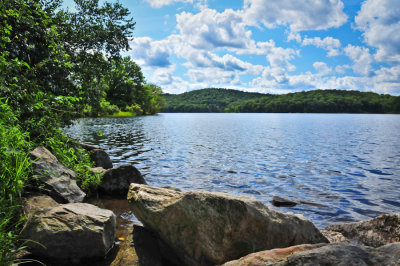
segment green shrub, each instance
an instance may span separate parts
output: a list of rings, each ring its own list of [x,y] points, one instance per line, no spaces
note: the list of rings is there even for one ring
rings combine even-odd
[[[80,148],[67,137],[60,133],[56,135],[47,139],[44,145],[55,155],[59,162],[68,168],[76,172],[77,176],[77,183],[80,188],[86,192],[89,192],[95,189],[100,184],[101,180],[101,175],[93,173],[89,168],[94,166],[94,164],[87,153],[84,149]]]
[[[21,194],[28,179],[30,174],[30,163],[27,151],[31,148],[28,138],[28,134],[21,131],[17,123],[18,122],[15,115],[12,111],[6,100],[0,99],[0,190],[0,265],[5,265],[11,263],[15,256],[15,250],[14,243],[18,233],[19,225],[23,220],[19,207]]]
[[[109,102],[103,99],[102,98],[100,103],[101,113],[100,111],[99,116],[110,115],[114,113],[119,112],[120,110],[118,107],[118,106],[110,104]]]

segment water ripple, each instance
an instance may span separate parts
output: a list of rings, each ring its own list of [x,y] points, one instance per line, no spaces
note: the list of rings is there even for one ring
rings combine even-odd
[[[263,202],[270,208],[276,208],[270,204],[273,195],[277,195],[299,201],[306,201],[320,204],[325,207],[317,207],[304,204],[300,204],[293,208],[284,208],[279,210],[300,213],[309,218],[320,227],[337,222],[345,222],[370,218],[382,212],[400,212],[399,192],[400,188],[400,115],[304,114],[161,114],[156,116],[128,118],[111,118],[81,119],[65,130],[70,135],[83,142],[99,145],[106,149],[115,165],[126,163],[134,164],[143,174],[148,183],[155,186],[175,186],[185,191],[191,190],[214,191],[253,197]]]

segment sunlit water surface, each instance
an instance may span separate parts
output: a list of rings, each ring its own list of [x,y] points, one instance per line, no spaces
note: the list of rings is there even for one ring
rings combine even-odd
[[[400,115],[327,114],[164,114],[129,118],[113,118],[81,119],[66,129],[67,134],[83,142],[98,145],[106,149],[115,165],[129,163],[135,165],[145,177],[148,184],[155,186],[171,186],[179,188],[184,191],[193,190],[224,192],[236,195],[253,197],[263,202],[270,208],[278,209],[271,204],[272,197],[276,195],[298,201],[307,201],[324,205],[318,206],[300,204],[291,208],[278,208],[282,211],[289,211],[301,214],[310,219],[320,228],[328,224],[366,219],[384,213],[400,213]],[[133,219],[131,213],[123,214],[129,219]]]

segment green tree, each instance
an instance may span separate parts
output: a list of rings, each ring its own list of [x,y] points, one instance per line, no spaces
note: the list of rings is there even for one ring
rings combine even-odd
[[[143,87],[144,77],[139,66],[128,57],[119,60],[112,60],[111,64],[111,68],[109,72],[104,77],[107,88],[106,95],[107,93],[106,100],[122,109],[132,105],[138,104],[142,109],[147,99],[147,94]]]
[[[148,98],[147,103],[148,103],[145,107],[145,112],[148,114],[155,114],[161,111],[162,109],[165,105],[165,98],[163,97],[163,93],[161,87],[151,83],[143,85],[144,89],[147,93]]]

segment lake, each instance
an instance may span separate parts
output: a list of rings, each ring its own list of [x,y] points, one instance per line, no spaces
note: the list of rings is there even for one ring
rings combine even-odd
[[[149,185],[178,187],[184,191],[193,190],[224,192],[236,195],[253,197],[261,201],[271,208],[287,212],[299,213],[310,219],[320,228],[333,223],[355,221],[377,216],[382,213],[400,213],[400,115],[348,114],[258,114],[196,113],[175,114],[163,113],[158,115],[127,118],[106,118],[80,119],[65,130],[67,134],[85,143],[100,145],[106,149],[115,165],[127,163],[133,164],[141,171]],[[271,201],[274,195],[298,201],[306,201],[323,205],[321,206],[301,204],[294,207],[279,208],[272,206]]]

